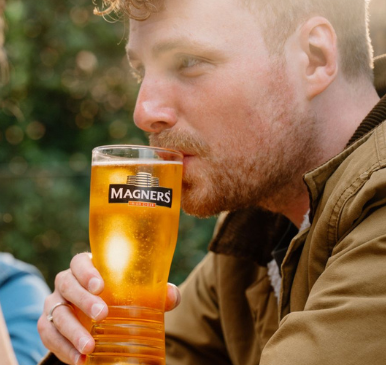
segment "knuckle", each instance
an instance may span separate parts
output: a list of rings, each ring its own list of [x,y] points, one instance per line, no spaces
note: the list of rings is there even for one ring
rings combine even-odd
[[[62,274],[60,273],[58,273],[55,277],[54,283],[55,287],[58,287],[59,283],[61,280]]]
[[[45,336],[41,334],[41,340],[43,344],[47,349],[51,351],[52,349],[53,351],[53,347],[51,343],[51,339],[50,336]]]
[[[59,310],[59,308],[55,310],[55,316],[53,316],[53,320],[56,328],[59,332],[62,332],[63,329],[66,325],[68,321],[64,310]],[[61,307],[60,309],[62,309]]]
[[[84,252],[85,253],[79,253],[74,256],[71,261],[70,266],[71,267],[80,267],[80,266],[85,264],[88,260],[89,262],[89,254]]]
[[[76,264],[80,263],[78,262],[82,260],[82,256],[83,254],[81,253],[76,254],[73,258],[72,258],[70,263],[70,267],[74,265],[78,265]]]
[[[43,314],[39,319],[37,323],[37,328],[39,333],[42,334],[44,333],[45,324],[43,318]]]
[[[63,277],[63,278],[60,282],[59,280],[58,288],[59,292],[64,296],[62,297],[66,297],[66,295],[70,291],[72,284],[71,286],[69,275],[65,276],[67,277]]]
[[[61,283],[67,275],[69,270],[65,270],[65,271],[60,272],[56,275],[55,280],[55,287],[61,286],[60,285]]]
[[[49,326],[47,324],[52,325],[46,321],[44,321],[42,317],[41,317],[38,322],[38,330],[43,344],[48,350],[52,350],[54,348],[53,343],[52,336]],[[55,328],[54,331],[56,331]]]
[[[94,303],[95,305],[96,301],[96,297],[91,294],[85,291],[79,294],[79,303],[81,303],[82,307],[81,309],[85,312],[87,313],[91,313],[91,309]]]
[[[40,319],[39,318],[37,326],[43,345],[48,349],[50,349],[50,345],[48,340],[51,339],[49,338],[51,337],[46,335],[47,331],[46,323],[45,322],[41,316]]]
[[[75,278],[86,288],[87,284],[92,277],[98,275],[98,273],[91,261],[88,253],[82,253],[75,255],[71,262],[70,267]]]
[[[50,308],[50,304],[52,301],[52,297],[53,299],[54,294],[50,294],[50,296],[49,294],[45,300],[44,305],[44,312],[47,313],[49,312]]]

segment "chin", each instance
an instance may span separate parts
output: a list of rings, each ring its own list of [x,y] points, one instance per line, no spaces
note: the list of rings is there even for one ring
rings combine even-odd
[[[222,212],[216,212],[215,210],[211,209],[206,206],[197,205],[191,206],[193,205],[182,205],[182,210],[188,215],[195,216],[195,217],[204,219],[205,218],[209,218],[217,215]]]
[[[183,184],[182,192],[182,196],[181,207],[184,212],[189,215],[195,216],[201,218],[206,218],[217,215],[221,212],[217,203],[216,200],[208,196],[209,195],[206,189],[197,187],[192,189],[192,186],[187,184]]]

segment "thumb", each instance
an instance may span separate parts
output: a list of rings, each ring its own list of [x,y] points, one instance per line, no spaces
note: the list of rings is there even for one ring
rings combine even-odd
[[[165,311],[169,311],[177,307],[179,304],[181,300],[181,295],[179,290],[178,287],[173,284],[169,283],[167,285],[167,292],[165,306]]]

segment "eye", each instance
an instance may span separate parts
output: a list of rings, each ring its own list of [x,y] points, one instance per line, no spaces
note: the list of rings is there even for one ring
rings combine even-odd
[[[199,59],[194,57],[188,56],[180,56],[179,59],[179,69],[181,70],[193,67],[201,63],[203,61]]]
[[[179,55],[176,62],[176,65],[174,66],[181,76],[189,78],[199,77],[210,71],[213,65],[211,61],[201,57],[189,55]]]
[[[131,67],[130,72],[132,76],[137,82],[139,84],[143,81],[144,75],[144,69],[142,68],[136,69]]]

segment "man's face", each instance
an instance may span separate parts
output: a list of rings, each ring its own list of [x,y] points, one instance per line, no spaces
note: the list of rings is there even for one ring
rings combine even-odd
[[[314,134],[312,116],[301,109],[294,93],[294,86],[288,80],[285,62],[279,62],[269,55],[259,28],[258,17],[236,0],[166,0],[165,9],[142,22],[131,21],[128,54],[133,67],[143,78],[134,114],[135,123],[142,129],[150,133],[150,144],[180,150],[184,155],[183,198],[182,207],[187,213],[202,216],[208,216],[224,211],[259,205],[277,211],[281,210],[280,204],[285,204],[291,189],[300,190],[301,174],[307,169],[306,156],[312,155],[312,141]]]

